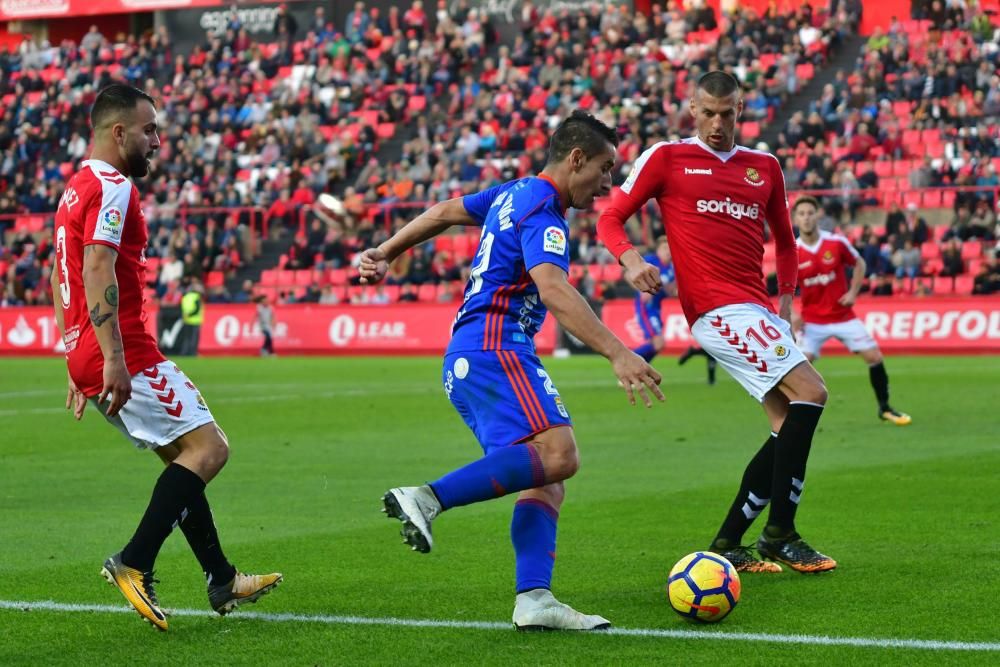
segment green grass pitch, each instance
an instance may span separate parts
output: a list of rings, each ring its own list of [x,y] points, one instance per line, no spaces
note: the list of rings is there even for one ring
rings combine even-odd
[[[0,361],[0,665],[391,664],[799,664],[983,664],[1000,661],[996,600],[1000,587],[1000,357],[889,357],[893,404],[913,415],[915,424],[903,429],[878,422],[864,363],[853,357],[824,358],[819,364],[832,396],[815,441],[799,522],[800,531],[814,546],[840,560],[840,569],[827,575],[744,575],[742,600],[730,617],[715,627],[692,626],[670,611],[663,590],[668,570],[682,555],[707,546],[728,506],[745,463],[768,434],[762,410],[728,376],[709,388],[700,358],[678,368],[673,358],[658,358],[668,402],[650,410],[629,407],[603,359],[546,360],[547,367],[573,416],[583,459],[580,474],[568,482],[560,526],[554,593],[583,611],[605,615],[619,628],[687,632],[679,636],[521,634],[505,628],[393,626],[379,618],[509,623],[513,602],[513,558],[508,535],[511,498],[450,511],[435,523],[435,552],[416,554],[401,545],[397,525],[381,516],[379,497],[389,486],[423,483],[481,454],[440,388],[440,360],[431,358],[373,358],[181,359],[181,366],[199,387],[233,445],[230,463],[208,490],[226,553],[244,571],[283,571],[286,581],[270,596],[225,618],[176,614],[167,634],[156,633],[133,613],[109,613],[125,601],[97,575],[103,559],[127,541],[147,502],[160,463],[152,453],[136,451],[91,409],[79,425],[63,410],[65,371],[61,359]],[[167,540],[157,565],[159,599],[166,608],[208,611],[202,576],[181,535]],[[975,649],[783,643],[777,635],[979,643]],[[99,605],[95,611],[11,609],[11,602]],[[358,616],[353,623],[271,615]]]

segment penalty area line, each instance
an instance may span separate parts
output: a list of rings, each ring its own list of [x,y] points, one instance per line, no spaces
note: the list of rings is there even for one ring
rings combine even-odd
[[[722,632],[687,630],[613,628],[599,633],[615,636],[710,641],[749,642],[825,646],[842,646],[884,649],[910,649],[934,651],[957,651],[1000,652],[1000,643],[935,640],[878,638],[736,632]],[[244,610],[237,613],[237,618],[280,623],[307,623],[331,625],[366,625],[396,627],[490,630],[511,630],[511,624],[498,622],[395,618],[391,617],[365,617],[361,616],[257,612]],[[29,612],[100,613],[135,613],[131,607],[107,605],[62,603],[51,601],[24,601],[0,600],[0,610]],[[175,617],[218,617],[215,613],[205,610],[175,609],[168,612]]]

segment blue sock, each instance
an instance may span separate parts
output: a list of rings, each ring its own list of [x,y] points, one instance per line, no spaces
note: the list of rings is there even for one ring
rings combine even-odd
[[[555,558],[558,511],[546,503],[534,499],[520,500],[515,505],[511,525],[511,539],[514,547],[516,559],[516,589],[517,593],[539,588],[550,589]]]
[[[632,350],[648,362],[653,360],[657,354],[656,348],[651,343],[647,343]]]
[[[497,448],[478,460],[448,474],[430,484],[444,509],[465,505],[545,485],[545,476],[541,461],[536,449],[530,443]]]

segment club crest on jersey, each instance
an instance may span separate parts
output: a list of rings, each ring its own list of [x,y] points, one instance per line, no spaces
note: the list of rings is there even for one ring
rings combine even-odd
[[[764,181],[757,170],[749,166],[746,170],[744,179],[749,185],[757,187],[764,185]]]
[[[835,259],[832,252],[828,250],[824,252],[822,258],[823,262],[830,264],[834,263]]]
[[[543,251],[561,255],[565,254],[566,248],[566,237],[564,232],[559,227],[551,226],[544,230],[543,245]]]
[[[783,361],[789,356],[790,350],[788,347],[779,344],[774,347],[774,353],[777,359]]]
[[[112,206],[105,209],[101,212],[99,220],[100,224],[100,231],[116,239],[120,239],[121,237],[124,218],[121,210],[116,207]]]

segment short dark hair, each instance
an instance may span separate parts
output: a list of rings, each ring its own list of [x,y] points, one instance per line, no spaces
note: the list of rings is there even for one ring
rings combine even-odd
[[[572,114],[561,122],[552,135],[549,143],[548,156],[548,163],[553,164],[561,161],[567,157],[574,148],[581,148],[588,158],[595,156],[605,149],[607,144],[617,147],[619,143],[618,132],[584,110],[574,110]]]
[[[704,74],[698,81],[698,88],[704,91],[713,97],[722,98],[727,97],[740,89],[740,85],[735,77],[721,70],[717,70]]]
[[[151,96],[139,89],[125,84],[115,83],[103,88],[98,95],[90,113],[91,127],[95,131],[99,128],[117,121],[123,114],[133,111],[137,107],[140,100],[145,100],[155,105],[155,101]]]
[[[818,212],[821,208],[818,199],[810,195],[803,195],[798,197],[792,206],[791,211],[794,212],[800,205],[809,204],[813,206]]]

